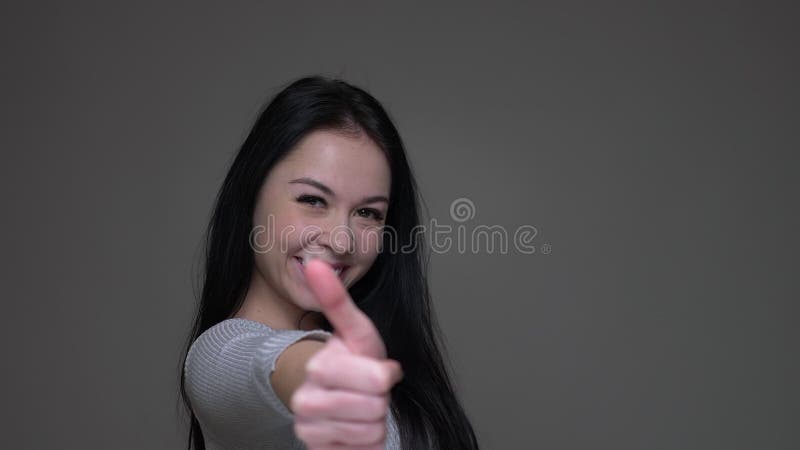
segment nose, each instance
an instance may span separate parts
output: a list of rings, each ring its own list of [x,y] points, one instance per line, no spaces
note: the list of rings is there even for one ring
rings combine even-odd
[[[352,254],[355,250],[355,237],[348,218],[329,219],[322,227],[322,231],[317,240],[318,244],[330,248],[333,253],[343,255]]]

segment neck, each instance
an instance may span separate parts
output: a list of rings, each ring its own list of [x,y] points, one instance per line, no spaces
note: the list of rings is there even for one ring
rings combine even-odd
[[[259,272],[254,269],[246,296],[240,308],[233,317],[247,319],[263,323],[274,329],[311,330],[321,328],[320,314],[302,309],[289,300],[280,298],[270,289]]]

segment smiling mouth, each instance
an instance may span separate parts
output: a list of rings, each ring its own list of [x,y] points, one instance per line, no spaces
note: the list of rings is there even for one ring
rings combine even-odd
[[[350,266],[346,265],[338,264],[334,264],[328,263],[332,268],[340,280],[340,281],[344,281],[344,275]],[[307,261],[300,257],[295,256],[294,259],[299,262],[300,266],[301,265],[304,269]]]

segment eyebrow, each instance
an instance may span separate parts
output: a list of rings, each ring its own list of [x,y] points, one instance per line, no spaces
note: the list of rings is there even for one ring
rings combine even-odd
[[[332,189],[320,182],[311,178],[305,177],[300,178],[289,181],[290,184],[304,184],[312,186],[322,191],[328,195],[334,197],[336,196]],[[371,196],[363,198],[360,203],[386,202],[388,205],[389,201],[386,196],[379,195],[375,196]]]

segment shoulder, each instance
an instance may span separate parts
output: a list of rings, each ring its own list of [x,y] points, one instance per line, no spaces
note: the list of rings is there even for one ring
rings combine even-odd
[[[194,342],[191,347],[201,347],[209,349],[214,348],[220,349],[232,342],[250,336],[265,336],[267,337],[278,334],[279,330],[275,330],[261,323],[245,319],[235,318],[225,320],[214,325],[203,332]]]
[[[245,319],[235,318],[226,320],[214,325],[200,335],[191,346],[186,358],[184,369],[187,392],[199,410],[207,409],[211,413],[236,410],[241,411],[256,403],[271,405],[274,410],[286,414],[282,404],[275,395],[269,376],[275,371],[278,358],[291,344],[308,339],[326,340],[331,334],[322,330],[303,331],[299,330],[278,330],[261,323]],[[279,358],[290,362],[295,358]],[[305,345],[300,345],[297,349],[307,349]]]
[[[223,360],[249,358],[256,357],[261,360],[268,360],[272,363],[270,369],[274,370],[275,360],[285,348],[299,341],[309,339],[324,341],[332,334],[323,330],[282,330],[274,329],[265,324],[247,319],[239,318],[225,320],[212,326],[201,334],[191,345],[186,360],[187,368],[199,361],[218,360],[222,358]]]

